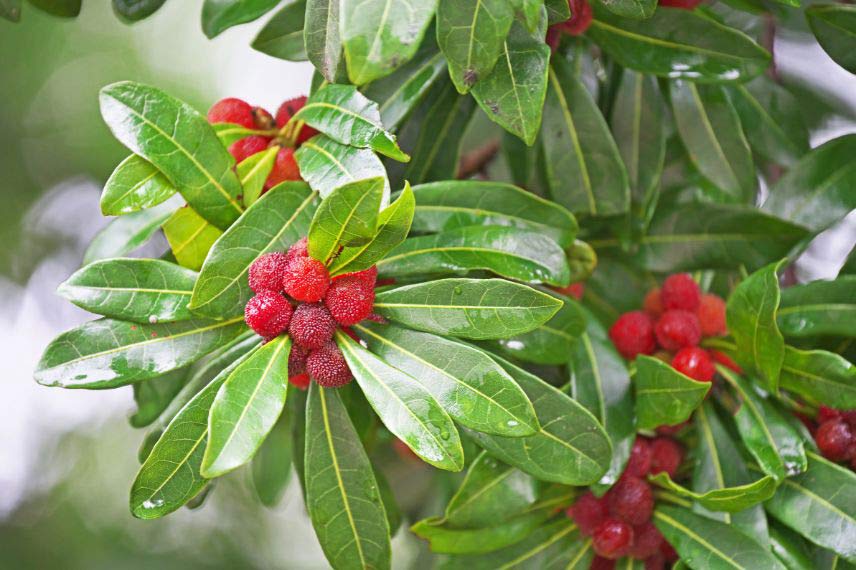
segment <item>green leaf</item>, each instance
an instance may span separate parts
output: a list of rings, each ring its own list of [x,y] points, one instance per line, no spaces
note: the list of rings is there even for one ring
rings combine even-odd
[[[181,202],[174,200],[169,200],[154,207],[122,216],[112,221],[93,238],[84,255],[83,263],[88,264],[98,260],[124,256],[146,243],[160,228]]]
[[[723,511],[731,513],[738,512],[767,500],[775,493],[778,484],[772,476],[766,476],[753,482],[741,486],[716,489],[703,493],[696,493],[672,481],[667,472],[661,472],[651,477],[652,482],[663,488],[673,492],[680,496],[692,499],[711,511]]]
[[[818,545],[832,550],[852,563],[856,563],[856,543],[852,539],[856,532],[856,496],[852,491],[856,483],[856,474],[847,468],[836,465],[809,451],[809,467],[806,472],[798,476],[784,480],[778,491],[765,505],[768,512],[778,520]]]
[[[298,477],[298,481],[303,492],[303,496],[305,501],[306,493],[305,462],[306,436],[306,422],[308,390],[301,390],[297,389],[290,392],[287,398],[287,410],[285,413],[289,419],[292,428],[291,435],[292,459],[295,471]]]
[[[291,339],[285,334],[265,344],[246,359],[232,372],[218,392],[208,418],[208,441],[200,472],[207,478],[218,477],[250,461],[268,434],[273,428],[283,409],[286,399],[288,359],[291,347]]]
[[[249,136],[263,134],[268,132],[254,129],[250,129],[244,126],[230,123],[216,123],[211,125],[224,147],[228,148],[232,144],[238,140]]]
[[[637,426],[641,429],[652,429],[664,425],[676,425],[686,421],[707,395],[711,387],[711,382],[702,382],[694,380],[674,369],[671,365],[656,358],[640,355],[636,359],[636,372],[633,383],[635,388],[636,400]]]
[[[770,526],[771,549],[778,559],[790,570],[812,570],[821,568],[822,566],[814,566],[808,544],[803,538],[786,527],[776,524]],[[846,570],[844,567],[839,570]]]
[[[374,309],[381,315],[410,328],[427,332],[456,337],[481,340],[505,337],[530,331],[550,319],[561,308],[561,301],[524,285],[498,279],[463,279],[445,279],[404,286],[377,293],[375,300]]]
[[[484,554],[519,543],[544,523],[551,513],[542,510],[518,516],[493,526],[471,529],[451,528],[440,520],[434,519],[426,519],[418,522],[411,527],[411,532],[428,541],[431,551],[437,553],[463,555]]]
[[[503,277],[533,283],[545,283],[558,286],[565,286],[569,283],[570,275],[564,251],[551,239],[537,232],[510,227],[494,226],[469,226],[432,235],[409,238],[378,263],[378,272],[389,277],[402,277],[414,275],[464,273],[474,270],[487,270]]]
[[[503,41],[499,60],[492,73],[475,84],[472,89],[473,96],[489,118],[530,145],[534,143],[540,129],[542,114],[547,87],[548,66],[550,58],[550,48],[545,44],[543,30],[532,33],[527,30],[523,23],[517,21],[512,24],[507,37]]]
[[[273,146],[262,152],[259,152],[250,156],[237,165],[236,171],[241,183],[243,190],[243,203],[248,207],[257,201],[261,194],[265,183],[273,167],[279,148],[278,146]]]
[[[757,184],[751,150],[742,129],[739,117],[722,87],[715,85],[699,85],[686,81],[672,81],[670,85],[670,98],[677,128],[690,159],[701,174],[716,186],[721,193],[717,197],[720,201],[750,203],[754,197]]]
[[[372,267],[382,259],[390,251],[404,241],[410,229],[414,211],[415,201],[410,187],[407,183],[403,192],[392,204],[379,213],[376,234],[366,243],[362,245],[343,248],[333,261],[330,268],[331,275],[360,271]]]
[[[243,211],[237,199],[242,189],[233,170],[234,160],[218,139],[205,117],[188,105],[152,87],[128,81],[111,84],[100,91],[101,114],[114,135],[131,150],[149,161],[164,174],[188,202],[200,215],[220,229],[226,229]]]
[[[158,169],[144,159],[136,155],[130,155],[117,166],[106,183],[101,198],[101,210],[104,215],[120,215],[146,209],[161,203],[176,193],[176,189]]]
[[[133,384],[134,400],[138,409],[129,418],[129,422],[132,427],[139,428],[147,426],[157,420],[169,406],[173,400],[182,389],[188,379],[188,368],[181,368],[144,382]]]
[[[306,6],[304,35],[305,49],[308,58],[315,68],[328,82],[335,83],[338,76],[341,72],[342,56],[342,41],[340,35],[340,0],[306,0]]]
[[[246,303],[253,295],[246,280],[251,263],[261,255],[273,251],[283,251],[307,234],[317,202],[316,195],[302,182],[288,182],[276,186],[246,211],[238,221],[215,243],[206,259],[194,289],[190,307],[195,313],[213,318],[221,318],[242,314]]]
[[[515,186],[498,182],[468,180],[464,181],[449,180],[419,185],[413,188],[416,204],[412,230],[420,232],[438,232],[470,226],[482,226],[487,225],[515,227],[539,232],[551,238],[563,247],[571,246],[578,231],[577,221],[571,213],[561,206]]]
[[[271,10],[278,4],[280,0],[205,0],[202,10],[202,30],[209,39],[218,35],[227,29],[245,23],[254,21]]]
[[[742,82],[762,73],[769,64],[770,54],[744,34],[698,11],[661,7],[647,20],[636,20],[615,16],[595,3],[593,7],[595,18],[586,34],[621,65],[641,72],[671,78],[706,83]]]
[[[800,160],[771,188],[769,196],[762,206],[762,210],[801,225],[815,232],[823,231],[844,217],[856,207],[856,195],[852,190],[856,182],[856,166],[852,159],[856,150],[856,135],[846,135],[827,142],[812,150]]]
[[[21,0],[2,0],[0,3],[0,17],[12,22],[17,22],[20,20]]]
[[[576,77],[570,63],[555,57],[549,71],[549,85],[544,112],[542,135],[544,150],[544,169],[546,179],[552,198],[575,213],[598,215],[620,214],[626,212],[629,206],[629,181],[618,148],[598,107],[581,80]]]
[[[325,263],[329,263],[341,246],[363,245],[376,235],[378,215],[384,191],[384,179],[378,177],[363,180],[341,186],[332,192],[321,204],[313,217],[308,234],[310,256]]]
[[[564,22],[571,18],[571,14],[569,4],[566,0],[544,0],[544,2],[548,16],[548,22],[550,25],[561,22]]]
[[[29,0],[30,4],[53,16],[65,18],[74,18],[79,15],[81,8],[82,0]]]
[[[595,417],[577,402],[535,376],[498,357],[491,357],[510,374],[527,395],[534,406],[541,428],[532,436],[512,438],[467,431],[477,444],[499,459],[541,480],[577,486],[589,485],[599,480],[609,466],[612,450],[609,439]]]
[[[816,401],[837,409],[856,409],[856,367],[838,354],[821,350],[813,350],[805,351],[786,346],[785,354],[780,377],[781,387],[799,394],[812,401]]]
[[[809,7],[805,14],[813,33],[821,46],[832,59],[842,67],[852,73],[856,73],[856,57],[852,50],[853,41],[856,34],[856,7],[833,4],[816,4]]]
[[[368,345],[369,350],[393,367],[411,376],[426,389],[455,421],[477,431],[512,437],[530,435],[538,428],[538,421],[531,403],[524,392],[504,370],[482,352],[461,343],[430,334],[418,332],[392,325],[369,325],[355,325],[355,330]]]
[[[340,28],[350,82],[356,85],[362,85],[388,75],[414,56],[433,17],[438,0],[426,0],[419,2],[408,0],[342,0]]]
[[[597,3],[603,6],[612,13],[618,16],[636,20],[645,20],[651,17],[656,9],[658,4],[655,0],[598,0]]]
[[[206,220],[190,207],[184,207],[175,211],[163,224],[164,233],[174,256],[179,264],[192,270],[197,271],[201,268],[212,246],[219,238],[223,232]],[[223,315],[217,315],[218,319]]]
[[[306,10],[306,0],[292,0],[279,10],[273,16],[258,33],[250,46],[256,50],[276,58],[291,61],[307,61],[304,39],[304,18]]]
[[[354,376],[364,395],[389,431],[405,443],[425,461],[438,468],[453,471],[460,471],[464,464],[463,451],[457,430],[452,420],[425,387],[413,377],[395,368],[368,351],[341,331],[335,337]]]
[[[570,247],[566,249],[567,259],[569,265],[571,278],[569,282],[574,283],[584,281],[591,277],[598,264],[598,260],[597,255],[592,247],[587,243],[576,239]]]
[[[378,157],[370,149],[359,149],[341,144],[323,135],[319,135],[303,143],[295,154],[301,175],[324,200],[337,188],[346,184],[377,177],[386,178],[386,170]],[[388,193],[388,182],[385,181],[385,192]]]
[[[89,322],[58,336],[48,345],[35,371],[35,380],[42,385],[93,389],[112,388],[152,378],[194,362],[209,352],[233,339],[245,329],[242,316],[231,320],[216,322],[197,320],[151,325],[136,324],[104,318]]]
[[[361,148],[370,148],[395,160],[405,162],[410,159],[399,147],[394,136],[384,129],[377,103],[369,99],[351,85],[340,85],[332,84],[324,87],[310,96],[304,106],[289,121],[302,121],[324,133],[329,137],[343,144]]]
[[[729,333],[734,337],[737,348],[735,355],[737,361],[744,369],[755,371],[765,382],[769,390],[777,392],[779,383],[779,377],[784,357],[784,340],[776,321],[776,313],[779,306],[780,294],[777,274],[784,261],[780,261],[764,267],[751,275],[737,286],[728,298],[726,315]]]
[[[784,566],[776,559],[770,551],[739,530],[729,525],[703,517],[685,509],[667,506],[660,506],[655,509],[653,520],[654,524],[664,535],[666,539],[675,549],[685,563],[692,568],[716,570],[723,569],[761,568],[772,570],[785,570]]]
[[[259,448],[251,463],[251,471],[253,487],[260,502],[267,507],[274,507],[279,503],[290,479],[292,463],[291,423],[288,413],[284,412]],[[289,395],[293,395],[297,388],[289,385]]]
[[[191,318],[187,305],[197,276],[194,272],[165,261],[154,259],[133,259],[122,258],[96,261],[80,269],[58,287],[58,294],[80,307],[91,312],[118,319],[146,323],[179,321]]]
[[[856,336],[856,285],[856,276],[843,276],[831,281],[817,281],[785,288],[781,293],[781,301],[777,314],[777,320],[780,330],[785,336],[796,337],[835,335],[850,337]]]
[[[458,91],[463,94],[467,92],[479,81],[489,76],[503,50],[503,42],[508,34],[514,18],[513,10],[506,0],[440,0],[437,10],[437,42],[448,63],[450,76]]]
[[[526,27],[531,33],[537,29],[543,18],[542,13],[542,8],[544,5],[544,0],[509,0],[515,11],[517,16],[521,21],[525,23]]]

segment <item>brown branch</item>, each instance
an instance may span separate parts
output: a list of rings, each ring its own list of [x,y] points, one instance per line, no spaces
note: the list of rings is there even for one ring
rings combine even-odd
[[[494,140],[463,155],[461,159],[456,177],[459,179],[466,179],[478,174],[484,175],[487,167],[497,154],[500,148],[500,144],[499,140]]]

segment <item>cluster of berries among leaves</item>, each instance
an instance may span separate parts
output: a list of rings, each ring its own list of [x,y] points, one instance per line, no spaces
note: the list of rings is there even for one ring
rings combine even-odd
[[[248,279],[250,288],[257,294],[245,305],[245,322],[258,334],[268,341],[286,333],[293,339],[288,365],[288,374],[290,383],[305,389],[312,378],[322,387],[339,387],[351,381],[352,375],[343,355],[333,339],[338,327],[351,334],[348,328],[371,316],[374,300],[377,271],[374,267],[358,272],[339,275],[331,278],[324,263],[311,257],[308,252],[308,243],[305,237],[289,248],[287,252],[273,252],[262,255],[250,266]]]
[[[847,463],[852,470],[856,471],[856,410],[838,410],[821,404],[815,421],[801,417],[814,437],[819,450],[824,457],[836,463]]]

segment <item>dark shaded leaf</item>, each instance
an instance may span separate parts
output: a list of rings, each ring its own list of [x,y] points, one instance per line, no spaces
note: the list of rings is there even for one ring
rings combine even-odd
[[[834,4],[814,4],[806,10],[806,18],[818,42],[827,54],[842,67],[852,73],[856,73],[856,56],[853,52],[852,47],[856,31],[856,7]]]
[[[304,19],[306,11],[306,0],[292,0],[280,9],[276,13],[257,34],[251,45],[256,50],[279,59],[291,61],[303,61],[307,60],[306,50],[304,40]]]
[[[138,408],[129,418],[129,422],[132,427],[139,428],[147,426],[156,421],[167,408],[183,387],[188,379],[189,372],[187,368],[181,368],[144,382],[133,384],[134,400]]]
[[[783,289],[781,293],[781,301],[777,315],[777,322],[782,333],[786,336],[802,337],[806,336],[833,335],[848,337],[856,337],[856,281],[856,276],[845,276],[829,281],[816,281]]]
[[[652,0],[596,0],[601,4],[606,7],[609,11],[619,16],[639,20],[644,20],[650,18],[657,7],[658,3]]]
[[[64,18],[74,18],[79,15],[81,8],[82,0],[29,0],[30,4],[51,15]]]
[[[124,256],[146,243],[158,230],[180,204],[179,200],[169,200],[154,207],[122,216],[114,220],[96,235],[88,246],[83,259],[83,264],[88,264],[98,260]]]
[[[280,0],[205,0],[202,10],[202,30],[208,38],[213,38],[229,28],[238,25],[253,21],[270,11],[278,4]]]
[[[259,448],[251,464],[251,472],[253,487],[260,502],[267,507],[274,507],[279,503],[290,479],[292,462],[291,423],[287,412],[284,412]],[[289,392],[291,396],[298,389],[289,384]]]

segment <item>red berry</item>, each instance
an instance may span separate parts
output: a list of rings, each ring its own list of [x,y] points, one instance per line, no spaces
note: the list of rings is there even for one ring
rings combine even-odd
[[[576,283],[572,283],[566,287],[562,287],[552,288],[559,293],[571,297],[577,300],[581,299],[584,293],[584,282],[578,282]]]
[[[664,557],[667,562],[675,562],[679,559],[679,555],[671,544],[664,539],[661,545],[660,550]]]
[[[660,550],[651,556],[647,557],[644,561],[644,566],[645,570],[665,570],[666,565],[666,561],[664,556]]]
[[[664,311],[661,295],[661,292],[659,288],[653,288],[646,295],[643,302],[643,310],[654,318],[658,318]]]
[[[321,386],[327,388],[333,388],[345,385],[352,379],[352,374],[342,353],[334,341],[329,341],[322,347],[311,352],[306,363],[308,374]]]
[[[851,429],[856,430],[856,410],[847,410],[845,411],[841,411],[841,416],[844,420],[846,422],[850,425]]]
[[[689,274],[685,273],[675,274],[668,276],[662,285],[661,294],[663,306],[666,310],[675,309],[689,311],[694,311],[698,309],[700,301],[701,293],[698,285]]]
[[[634,443],[625,469],[624,474],[635,477],[644,478],[650,472],[652,455],[649,441],[645,438],[637,437]]]
[[[324,301],[334,319],[343,326],[351,326],[363,320],[371,314],[374,301],[374,289],[359,277],[352,276],[336,280],[331,284]]]
[[[654,497],[649,484],[639,478],[630,476],[623,476],[605,495],[610,512],[614,516],[632,525],[640,525],[650,520],[654,506]]]
[[[612,560],[596,555],[592,560],[589,567],[589,570],[611,570],[615,569],[616,561]]]
[[[660,553],[660,547],[665,538],[652,522],[649,521],[641,525],[634,527],[634,541],[629,552],[629,556],[638,559],[646,559]]]
[[[289,382],[297,388],[303,390],[308,389],[311,379],[308,373],[303,373],[293,376],[289,376]]]
[[[574,36],[582,35],[587,30],[591,23],[593,18],[592,8],[586,0],[569,0],[568,3],[572,15],[570,19],[560,24],[562,32]]]
[[[294,156],[294,149],[283,147],[278,152],[272,169],[265,182],[265,188],[269,189],[285,181],[297,181],[302,180],[298,166]]]
[[[236,141],[229,146],[229,151],[235,159],[236,163],[239,163],[251,156],[267,149],[270,142],[268,137],[255,135],[243,138]]]
[[[368,269],[357,272],[341,274],[332,278],[334,283],[338,280],[345,278],[352,277],[358,278],[373,288],[376,286],[378,272],[376,266],[373,266]]]
[[[711,350],[710,355],[715,362],[724,366],[739,374],[742,374],[742,370],[729,356],[724,353],[715,350]]]
[[[702,2],[702,0],[659,0],[658,5],[661,6],[692,10]]]
[[[658,435],[669,436],[673,436],[679,433],[689,425],[689,420],[670,426],[666,425],[658,426],[655,431],[656,431]]]
[[[682,310],[667,310],[656,323],[655,330],[657,342],[666,350],[675,351],[686,346],[697,346],[701,339],[701,331],[698,317],[693,313]]]
[[[278,107],[276,114],[276,126],[280,128],[284,127],[288,122],[305,104],[307,97],[305,96],[300,96],[285,101]]]
[[[306,365],[306,360],[310,351],[310,349],[298,344],[295,341],[292,345],[289,356],[288,365],[288,373],[289,377],[296,376],[305,373]]]
[[[715,368],[707,351],[698,347],[685,347],[678,351],[672,360],[671,364],[674,369],[695,380],[702,382],[711,382],[715,374]]]
[[[609,335],[617,350],[627,359],[633,359],[639,354],[652,354],[656,348],[654,336],[654,323],[650,316],[641,311],[633,311],[622,314],[609,330]]]
[[[256,106],[252,108],[252,112],[254,121],[254,127],[259,130],[270,130],[275,128],[275,121],[272,115],[268,111],[261,107]]]
[[[592,535],[594,532],[606,518],[608,514],[608,509],[605,500],[597,498],[589,490],[576,500],[572,506],[567,509],[566,513],[568,517],[572,518],[582,534],[588,536]]]
[[[289,328],[289,333],[295,343],[309,349],[318,349],[331,340],[335,332],[336,324],[328,310],[322,304],[301,304],[294,311]]]
[[[822,423],[832,419],[836,419],[842,417],[842,413],[838,410],[824,405],[820,405],[818,409],[817,422]]]
[[[718,296],[713,294],[703,294],[700,299],[700,303],[697,312],[703,336],[721,336],[727,334],[726,315],[726,305],[724,300]]]
[[[849,425],[844,421],[840,419],[831,419],[821,424],[817,431],[815,439],[819,449],[824,456],[832,461],[842,461],[849,458],[850,447],[854,439],[854,434]]]
[[[559,45],[563,31],[561,22],[548,28],[547,33],[545,39],[545,43],[550,47],[552,52],[556,51]]]
[[[613,559],[617,559],[626,555],[630,548],[633,542],[633,530],[631,526],[625,522],[614,519],[606,519],[596,530],[593,536],[593,547],[596,553],[604,558]]]
[[[674,479],[683,460],[683,449],[677,442],[669,438],[659,437],[654,440],[651,445],[652,457],[652,461],[650,473],[653,474],[664,472]]]
[[[291,320],[293,310],[287,299],[276,292],[264,290],[259,292],[246,303],[245,310],[245,320],[248,326],[265,339],[271,339],[277,336],[288,328]]]
[[[248,273],[248,280],[250,288],[257,293],[264,290],[278,292],[282,290],[282,282],[285,270],[287,266],[287,259],[286,254],[280,252],[271,252],[263,255],[256,259],[250,266]]]
[[[308,250],[308,240],[305,236],[290,246],[286,253],[287,259],[289,262],[295,258],[300,257],[309,257]]]
[[[323,263],[310,257],[296,257],[289,262],[284,274],[283,287],[286,293],[298,301],[317,302],[324,298],[330,284],[329,274]]]
[[[255,126],[253,114],[253,108],[246,102],[237,98],[225,98],[215,103],[209,110],[207,116],[209,123],[230,123],[240,125],[252,130]]]

